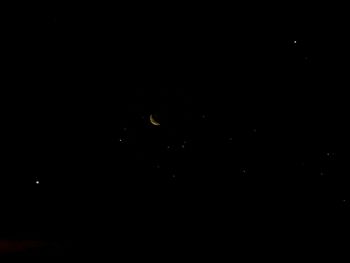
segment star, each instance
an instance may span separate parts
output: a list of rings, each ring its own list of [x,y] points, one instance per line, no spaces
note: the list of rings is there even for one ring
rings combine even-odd
[[[39,184],[39,181],[37,179],[36,184]]]
[[[297,40],[294,40],[293,43],[296,44],[297,42]]]

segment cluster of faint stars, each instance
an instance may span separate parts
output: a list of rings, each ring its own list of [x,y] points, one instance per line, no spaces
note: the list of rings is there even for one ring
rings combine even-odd
[[[335,153],[333,152],[326,152],[325,155],[326,157],[331,158],[335,157]],[[187,140],[183,140],[184,141],[180,144],[180,148],[182,149],[185,149],[188,142]],[[243,168],[240,170],[240,174],[245,175],[247,175],[247,170],[246,168]],[[154,167],[158,170],[161,169],[161,165],[158,161],[158,163],[156,163]],[[176,147],[175,148],[170,145],[166,145],[166,148],[168,151],[173,149],[174,151]],[[122,143],[126,142],[125,138],[118,138],[119,142]],[[324,176],[327,174],[323,171],[322,171],[318,173],[320,176]],[[305,162],[303,161],[302,161],[299,163],[301,167],[304,167],[305,166]],[[257,133],[257,128],[250,129],[254,134]],[[204,114],[203,113],[200,117],[203,119],[205,119],[208,117]],[[231,142],[233,141],[233,137],[228,137],[228,141]],[[126,126],[121,129],[125,132],[128,130]],[[173,173],[172,175],[171,173],[171,177],[174,178],[177,176]],[[298,43],[297,40],[294,40],[293,43],[296,44]],[[36,180],[36,184],[39,184],[39,182],[40,181]]]
[[[177,145],[179,146],[173,145],[166,145],[165,148],[168,152],[173,151],[177,149],[183,149],[187,148],[188,141],[183,139],[183,142]],[[323,152],[323,157],[321,157],[321,159],[325,157],[330,161],[335,160],[336,154],[333,152]],[[304,169],[308,164],[308,160],[302,160],[304,161],[299,160],[296,164],[298,166],[303,168],[300,169]],[[292,40],[288,43],[292,42],[294,47],[298,48],[303,43],[296,39]],[[208,117],[207,114],[199,114],[197,118],[208,121]],[[240,169],[240,173],[238,173],[242,175],[246,175],[248,174],[247,169],[246,167]],[[328,171],[326,174],[325,170],[321,169],[322,170],[317,173],[322,177],[328,175]],[[160,162],[158,162],[152,167],[154,167],[159,170],[162,167]],[[117,139],[121,143],[126,143],[127,141],[125,137]],[[257,134],[257,128],[252,128],[251,130],[250,128],[250,133]],[[232,144],[232,143],[234,139],[233,137],[226,137],[229,143]],[[174,178],[176,177],[175,173],[170,173],[170,177]],[[121,129],[125,132],[128,130],[126,126]],[[305,61],[306,60],[310,60],[308,56],[304,56]],[[40,184],[38,180],[36,180],[36,184]],[[146,119],[143,115],[142,117],[144,121]],[[343,200],[344,204],[347,200],[345,199]]]
[[[187,144],[188,144],[188,140],[183,140],[180,146],[181,149],[185,149]],[[177,149],[176,148],[176,147],[170,145],[166,145],[166,148],[168,151]],[[153,167],[158,170],[162,169],[161,168],[161,164],[158,162],[156,162],[156,163]],[[247,175],[247,170],[246,168],[242,168],[240,171],[240,174],[245,175]],[[122,143],[126,142],[125,138],[121,138],[121,137],[117,140],[121,143]],[[177,177],[175,173],[171,173],[171,178],[175,179]],[[205,119],[208,117],[204,114],[203,113],[200,117],[203,119]],[[250,130],[254,133],[258,132],[257,131],[257,130],[258,129],[254,128]],[[126,126],[121,129],[125,132],[128,130]],[[229,137],[228,139],[231,143],[233,141],[233,137]],[[143,118],[144,120],[147,118]]]

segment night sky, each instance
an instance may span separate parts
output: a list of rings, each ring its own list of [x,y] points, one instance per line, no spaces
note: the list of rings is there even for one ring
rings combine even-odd
[[[8,36],[5,41],[2,100],[2,155],[1,168],[2,219],[0,240],[27,238],[69,243],[72,251],[107,249],[111,251],[143,249],[152,255],[154,249],[175,253],[193,242],[212,249],[214,240],[237,239],[243,248],[261,242],[271,235],[277,240],[299,238],[299,244],[309,236],[314,237],[326,232],[342,233],[347,226],[350,210],[348,151],[348,100],[345,74],[346,42],[338,27],[315,15],[311,18],[307,13],[287,17],[283,12],[270,21],[259,13],[195,7],[181,9],[142,7],[104,9],[84,8],[62,9],[50,6],[45,11],[21,12],[4,19],[3,25]],[[150,115],[161,125],[153,125],[150,120]]]

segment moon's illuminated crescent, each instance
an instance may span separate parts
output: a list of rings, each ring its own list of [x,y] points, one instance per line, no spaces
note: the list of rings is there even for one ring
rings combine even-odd
[[[151,113],[150,117],[150,120],[151,124],[156,125],[154,126],[158,126],[161,124],[155,120],[152,115]]]

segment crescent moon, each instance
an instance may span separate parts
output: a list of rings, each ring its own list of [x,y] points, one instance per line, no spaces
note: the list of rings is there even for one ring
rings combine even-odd
[[[151,124],[156,125],[154,126],[158,126],[161,124],[155,120],[152,115],[151,113],[150,117],[150,120]]]

